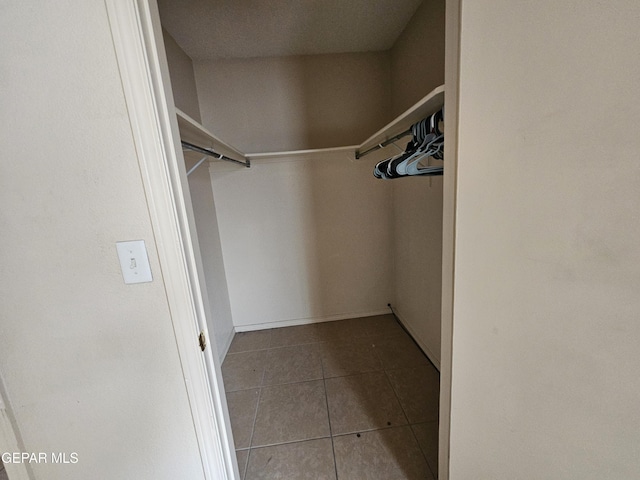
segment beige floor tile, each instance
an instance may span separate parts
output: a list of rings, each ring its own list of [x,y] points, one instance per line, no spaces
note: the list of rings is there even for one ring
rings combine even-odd
[[[249,450],[247,449],[245,450],[236,450],[236,454],[238,465],[240,476],[240,480],[243,480],[245,477],[247,462],[249,454]]]
[[[372,338],[387,338],[391,336],[406,334],[405,332],[392,314],[385,315],[366,317],[360,320],[364,327],[368,336]]]
[[[235,446],[236,449],[249,448],[251,439],[260,390],[258,389],[251,389],[232,392],[228,392],[226,396]]]
[[[272,329],[272,332],[270,346],[272,348],[305,344],[323,341],[323,332],[324,328],[322,323],[315,323],[317,324],[312,324],[287,327]]]
[[[431,365],[429,361],[424,354],[404,331],[402,335],[395,336],[388,338],[379,338],[375,343],[376,350],[382,362],[385,369],[396,369],[416,366],[421,365]]]
[[[439,435],[438,428],[438,422],[428,422],[415,425],[411,427],[414,432],[420,446],[436,479],[438,475],[438,439]]]
[[[246,480],[273,480],[277,479],[300,480],[336,480],[333,452],[331,439],[327,438],[252,449],[247,470]]]
[[[438,420],[439,390],[439,375],[436,369],[431,365],[420,365],[418,366],[396,370],[388,370],[387,375],[405,413],[410,424]]]
[[[247,389],[261,386],[263,377],[266,355],[266,351],[255,351],[253,352],[248,352],[228,354],[225,359],[222,366],[222,370],[225,389],[228,392]]]
[[[366,329],[357,319],[350,319],[346,320],[341,320],[322,323],[319,332],[320,340],[333,345],[337,345],[359,343],[369,343],[369,340]]]
[[[369,337],[374,326],[370,319],[375,317],[360,317],[358,318],[344,320],[345,323],[349,324],[351,330],[356,333],[360,336]]]
[[[309,382],[263,387],[259,403],[252,442],[252,446],[262,446],[288,442],[299,441],[329,436],[329,426],[324,385],[322,380]]]
[[[321,352],[324,375],[326,378],[342,376],[373,371],[378,371],[382,370],[382,364],[377,355],[372,345],[364,344],[333,345],[328,343],[324,343],[319,346]]]
[[[275,348],[268,350],[265,366],[265,371],[263,385],[272,385],[290,383],[321,379],[323,374],[321,357],[316,344],[307,344],[288,347]]]
[[[433,476],[409,426],[404,426],[363,433],[334,437],[334,445],[338,478],[342,480],[363,480],[368,479],[375,480],[379,479],[390,480],[432,480]]]
[[[228,353],[235,353],[259,350],[269,348],[271,339],[271,330],[258,330],[260,331],[243,332],[239,332],[235,334],[230,347]]]
[[[384,372],[372,372],[350,376],[326,379],[327,398],[332,431],[334,435],[407,424],[406,418],[389,382]]]

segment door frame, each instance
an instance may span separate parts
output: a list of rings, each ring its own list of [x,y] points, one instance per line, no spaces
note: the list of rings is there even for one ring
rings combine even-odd
[[[214,480],[234,480],[239,475],[217,348],[208,338],[206,317],[210,314],[196,232],[195,221],[188,186],[158,9],[155,0],[105,0],[107,12],[138,160],[145,191],[169,307],[203,469],[203,478]],[[198,340],[200,332],[204,332],[208,344],[202,352]]]
[[[439,440],[439,480],[446,480],[450,479],[450,436],[451,418],[452,364],[453,355],[452,342],[454,331],[455,256],[457,187],[458,169],[458,145],[459,77],[461,6],[462,0],[446,0],[445,29],[445,103],[446,107],[445,124],[445,135],[446,139],[444,155],[446,160],[443,183],[443,240],[442,265],[441,345]]]
[[[203,270],[198,248],[193,211],[190,199],[175,110],[156,0],[105,0],[145,190],[176,338],[203,466],[204,479],[233,480],[239,476],[221,372],[215,342],[208,341],[209,347],[202,353],[198,347],[197,338],[200,331],[206,332],[207,305],[206,290],[202,288]],[[447,167],[444,174],[442,291],[441,378],[439,444],[439,479],[449,480],[452,359],[457,182],[458,88],[461,0],[446,0],[445,53],[445,122]]]
[[[13,415],[12,410],[8,402],[4,381],[0,373],[0,453],[24,452],[23,443]],[[8,463],[4,464],[5,471],[11,480],[29,480],[33,478],[33,473],[29,463],[17,462],[19,463]]]

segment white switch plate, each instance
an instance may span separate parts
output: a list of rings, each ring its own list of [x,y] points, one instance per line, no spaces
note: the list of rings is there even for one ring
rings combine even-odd
[[[143,283],[152,281],[152,276],[145,244],[143,240],[136,241],[116,242],[116,246],[120,262],[122,272],[125,284]]]

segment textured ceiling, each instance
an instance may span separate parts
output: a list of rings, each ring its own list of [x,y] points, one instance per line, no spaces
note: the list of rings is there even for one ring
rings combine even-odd
[[[383,51],[390,48],[403,30],[420,4],[422,0],[158,0],[162,25],[193,60],[224,58],[236,58],[375,51]]]

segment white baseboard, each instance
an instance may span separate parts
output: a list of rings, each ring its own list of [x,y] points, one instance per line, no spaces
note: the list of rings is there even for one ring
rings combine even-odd
[[[439,371],[440,371],[440,360],[433,352],[416,334],[415,329],[412,328],[411,324],[404,319],[401,314],[395,306],[394,308],[396,316],[402,325],[403,325],[420,348]]]
[[[245,332],[276,328],[302,325],[348,319],[390,314],[388,309],[371,312],[343,314],[319,317],[313,317],[278,321],[246,325],[234,326],[235,332]],[[396,316],[409,333],[416,343],[438,370],[440,370],[440,360],[434,353],[416,334],[410,323],[406,321],[398,310],[394,307]],[[234,336],[230,336],[223,355],[221,351],[221,360],[225,358],[227,352]]]
[[[392,312],[388,309],[371,312],[363,312],[333,315],[320,317],[313,317],[297,319],[284,320],[280,321],[236,326],[234,327],[236,332],[244,332],[261,330],[265,329],[285,327],[310,324],[348,319],[365,317],[389,314]]]

